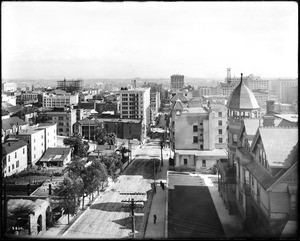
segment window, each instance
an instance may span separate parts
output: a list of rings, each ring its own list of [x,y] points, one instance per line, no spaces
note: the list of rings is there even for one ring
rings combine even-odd
[[[58,129],[59,132],[63,132],[63,129],[61,128]]]
[[[12,170],[14,170],[14,164],[12,164]]]
[[[219,129],[218,132],[221,136],[222,134],[222,129]]]
[[[43,146],[43,142],[42,141],[41,146]]]
[[[8,154],[8,162],[10,162],[10,156]]]
[[[17,152],[15,152],[15,158],[17,158]]]
[[[198,132],[198,127],[199,126],[195,125],[193,127],[193,132]]]
[[[23,154],[25,154],[25,146],[23,149]]]
[[[63,117],[59,117],[59,120],[63,120]]]
[[[19,159],[16,163],[16,168],[20,167],[19,166]]]
[[[197,136],[193,136],[193,143],[198,143],[198,137]]]
[[[206,167],[206,160],[202,160],[202,167]]]
[[[222,120],[219,120],[218,123],[219,126],[222,126]]]
[[[34,138],[34,142],[35,144],[35,140]]]
[[[200,145],[200,149],[203,150],[203,145]]]
[[[8,172],[10,172],[10,166],[8,166]]]
[[[222,112],[218,112],[218,117],[222,117]]]
[[[221,138],[219,138],[219,143],[223,143],[223,139]]]
[[[187,159],[184,159],[184,165],[187,165]]]
[[[36,154],[34,154],[34,160],[36,158]]]

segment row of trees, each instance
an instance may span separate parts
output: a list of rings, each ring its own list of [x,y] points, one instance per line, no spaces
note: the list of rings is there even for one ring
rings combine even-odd
[[[94,191],[100,192],[100,187],[102,190],[107,183],[109,176],[114,180],[118,177],[117,170],[121,168],[122,164],[119,155],[114,153],[109,155],[105,155],[100,158],[96,158],[91,161],[87,162],[83,159],[79,157],[74,158],[72,162],[68,166],[65,170],[66,174],[65,178],[63,180],[54,191],[54,195],[59,197],[59,204],[60,208],[63,208],[65,213],[68,214],[68,220],[70,214],[74,215],[80,203],[80,197],[82,197],[82,210],[84,207],[84,202],[86,197],[94,198]]]

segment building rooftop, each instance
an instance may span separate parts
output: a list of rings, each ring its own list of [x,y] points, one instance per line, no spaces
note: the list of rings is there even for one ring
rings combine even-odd
[[[186,109],[187,108],[186,104],[184,104],[181,100],[177,99],[171,107],[171,109],[175,110],[179,110]]]
[[[27,123],[18,117],[14,116],[16,117],[12,117],[5,119],[2,120],[2,129],[6,130],[11,129],[13,125],[20,125],[18,126],[26,125]]]
[[[239,84],[232,92],[227,103],[227,107],[232,110],[251,110],[260,109],[260,107],[252,91],[243,83],[242,78],[241,81]]]
[[[63,148],[58,147],[54,148],[48,148],[45,152],[41,159],[38,161],[41,162],[61,161],[63,162],[70,153],[71,152],[71,148]]]
[[[81,120],[80,120],[76,123],[85,124],[95,124],[96,121],[101,122],[99,123],[106,122],[112,122],[129,123],[141,123],[141,119],[129,119],[113,118],[100,118],[94,119],[94,118],[92,119],[86,118]]]
[[[268,127],[261,127],[257,130],[259,130],[259,134],[261,138],[268,162],[270,166],[283,167],[284,163],[291,151],[298,142],[298,128],[290,128]]]
[[[179,100],[185,103],[189,101],[188,100],[183,94],[184,93],[178,93],[170,99],[171,102]]]
[[[262,120],[249,118],[249,119],[247,118],[243,119],[243,120],[246,132],[248,136],[253,136],[255,135],[257,130],[259,126],[259,122],[261,121],[262,123]]]
[[[228,157],[228,152],[224,149],[205,150],[180,150],[176,149],[175,152],[176,153],[177,153],[180,155],[195,155],[195,156],[204,158],[209,159],[218,159],[222,158],[227,159]]]
[[[298,114],[274,114],[274,116],[275,116],[288,121],[291,122],[298,122]]]
[[[26,142],[22,140],[17,140],[19,141],[11,141],[4,143],[2,143],[2,155],[5,155],[13,152],[25,146],[27,146],[27,142]]]

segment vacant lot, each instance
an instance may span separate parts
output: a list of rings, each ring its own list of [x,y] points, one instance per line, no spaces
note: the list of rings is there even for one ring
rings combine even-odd
[[[224,238],[224,232],[208,188],[202,178],[198,176],[193,176],[176,174],[169,176],[170,187],[169,196],[168,237],[171,238]]]

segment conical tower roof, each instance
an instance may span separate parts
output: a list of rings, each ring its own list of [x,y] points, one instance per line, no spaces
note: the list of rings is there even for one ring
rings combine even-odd
[[[252,91],[243,83],[242,78],[242,73],[241,76],[241,81],[237,87],[235,88],[231,94],[227,103],[227,108],[233,110],[251,110],[260,109],[260,107]]]

